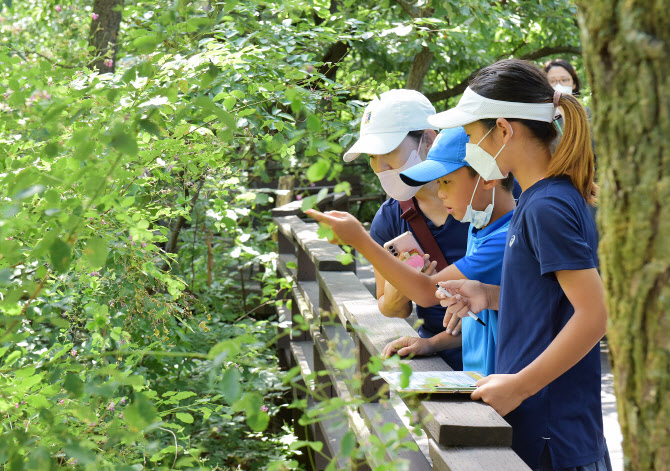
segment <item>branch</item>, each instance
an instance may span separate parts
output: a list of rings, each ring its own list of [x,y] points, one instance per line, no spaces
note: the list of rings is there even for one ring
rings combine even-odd
[[[561,53],[568,54],[581,54],[582,51],[580,47],[576,46],[556,46],[554,47],[546,46],[518,57],[518,59],[527,60],[536,60],[549,55]],[[451,98],[459,95],[463,93],[472,79],[483,67],[472,72],[465,80],[454,86],[442,91],[426,94],[426,97],[433,103]],[[509,54],[506,54],[500,57],[506,57]],[[518,46],[512,53],[516,52]]]
[[[165,250],[166,254],[176,253],[177,241],[181,230],[186,221],[186,217],[184,215],[180,215],[172,232],[168,245]],[[190,213],[192,213],[198,200],[199,194],[205,182],[205,172],[200,177],[197,189],[190,202],[191,210],[190,208]],[[170,261],[166,260],[161,268],[162,271],[167,271],[170,267]]]
[[[549,55],[561,53],[566,54],[582,54],[582,49],[577,46],[560,46],[552,47],[546,46],[534,51],[523,55],[519,57],[519,59],[526,60],[536,60],[545,57]]]
[[[410,16],[414,18],[432,17],[434,10],[429,8],[424,9],[414,6],[414,4],[405,0],[395,0],[398,5]]]

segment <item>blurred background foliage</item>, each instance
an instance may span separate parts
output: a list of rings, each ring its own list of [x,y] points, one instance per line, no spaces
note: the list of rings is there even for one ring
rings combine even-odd
[[[294,433],[286,420],[290,400],[272,345],[282,330],[273,309],[278,291],[291,283],[276,276],[275,229],[268,211],[282,194],[277,181],[290,176],[298,197],[314,194],[309,185],[365,195],[381,192],[364,158],[344,166],[340,155],[356,140],[363,103],[387,89],[409,87],[423,91],[440,110],[454,105],[472,73],[502,57],[521,57],[538,61],[565,56],[581,71],[580,46],[574,6],[568,1],[353,1],[251,0],[243,1],[3,0],[0,9],[0,469],[295,469]],[[372,219],[377,202],[355,208],[362,220]],[[116,38],[112,45],[92,39],[96,36]]]

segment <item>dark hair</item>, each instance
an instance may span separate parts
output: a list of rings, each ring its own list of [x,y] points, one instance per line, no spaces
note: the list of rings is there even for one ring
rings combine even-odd
[[[416,130],[414,131],[410,131],[408,132],[408,136],[415,140],[418,143],[421,139],[423,135],[425,130]]]
[[[561,67],[567,71],[570,75],[572,79],[575,86],[573,93],[574,95],[578,95],[580,91],[580,82],[575,70],[571,64],[565,60],[561,59],[555,59],[547,61],[544,65],[544,70],[547,74],[552,67]]]
[[[514,185],[514,178],[511,172],[510,172],[507,177],[501,180],[501,187],[505,190],[509,191],[513,191]],[[471,177],[475,178],[480,176],[471,166],[466,166]]]
[[[565,175],[569,176],[573,184],[580,192],[587,202],[594,205],[598,187],[594,182],[594,159],[587,115],[582,105],[571,95],[561,94],[558,104],[563,110],[565,129],[560,142],[551,158],[546,177]],[[509,59],[497,62],[479,71],[469,85],[472,90],[483,97],[500,101],[530,103],[553,103],[554,91],[549,84],[543,71],[531,62],[515,59]],[[508,119],[508,121],[518,121],[529,129],[535,137],[547,146],[557,137],[557,131],[554,123],[523,119]],[[484,126],[494,127],[496,119],[482,119]]]

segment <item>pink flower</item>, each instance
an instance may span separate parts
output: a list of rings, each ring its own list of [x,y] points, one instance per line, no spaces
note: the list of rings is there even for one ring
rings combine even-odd
[[[114,61],[112,59],[108,59],[104,61],[104,64],[105,66],[110,68],[114,66]]]
[[[57,402],[61,405],[62,405],[66,402],[62,399],[61,399]]]
[[[121,404],[125,404],[126,402],[126,398],[124,397],[122,398],[121,398],[120,402]]]
[[[268,411],[268,407],[264,405],[262,406],[261,407],[261,411],[266,412]]]
[[[18,409],[19,407],[19,403],[15,403],[15,408]]]
[[[77,353],[75,349],[72,349],[71,354],[74,357],[76,357]]]
[[[107,408],[108,411],[113,411],[115,410],[115,406],[114,402],[110,402],[109,406]]]
[[[56,5],[55,8],[56,12],[60,13],[62,9],[63,8],[59,5]]]
[[[300,200],[302,199],[302,195],[296,195],[296,200]]]
[[[93,20],[97,20],[99,16],[97,15],[99,14],[93,13],[92,12],[92,16],[91,14]]]

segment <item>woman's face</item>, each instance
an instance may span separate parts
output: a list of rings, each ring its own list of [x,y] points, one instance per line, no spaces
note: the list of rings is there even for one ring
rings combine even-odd
[[[397,148],[387,154],[377,155],[370,154],[369,157],[370,166],[375,173],[378,173],[389,170],[397,169],[403,166],[406,162],[413,150],[417,150],[419,146],[419,142],[408,135],[405,138]]]
[[[476,144],[492,156],[496,156],[500,152],[500,153],[496,159],[496,163],[503,175],[507,175],[509,169],[506,163],[505,150],[501,151],[504,144],[502,136],[502,128],[496,125],[494,129],[489,133],[490,128],[486,127],[481,121],[477,121],[464,126],[465,131],[469,138],[469,143]],[[512,125],[508,123],[510,127]]]
[[[547,77],[551,86],[553,87],[557,84],[570,87],[574,92],[576,86],[570,74],[567,70],[560,66],[552,66],[547,73]]]

